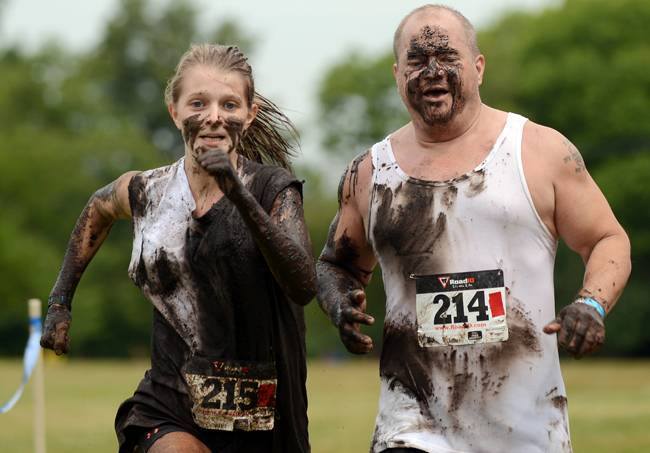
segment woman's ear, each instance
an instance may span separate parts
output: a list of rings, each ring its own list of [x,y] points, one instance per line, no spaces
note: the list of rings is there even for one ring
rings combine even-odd
[[[254,120],[259,110],[259,108],[258,104],[254,103],[253,102],[248,112],[247,117],[244,124],[244,130],[247,130]]]
[[[168,111],[172,120],[176,126],[179,130],[182,130],[182,125],[181,125],[179,120],[178,119],[178,113],[173,103],[171,103],[167,105],[167,107]]]

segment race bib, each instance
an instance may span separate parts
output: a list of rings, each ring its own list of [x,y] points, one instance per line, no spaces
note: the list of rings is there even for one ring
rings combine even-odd
[[[498,269],[470,272],[420,276],[412,275],[416,282],[416,300],[418,339],[420,346],[425,347],[496,342],[508,340],[508,331],[506,319],[506,298],[503,271]]]
[[[188,361],[184,368],[184,374],[193,404],[192,410],[194,421],[201,427],[207,429],[230,431],[237,430],[250,431],[273,430],[277,381],[275,366],[274,362],[251,362],[224,360],[212,360],[195,356]]]

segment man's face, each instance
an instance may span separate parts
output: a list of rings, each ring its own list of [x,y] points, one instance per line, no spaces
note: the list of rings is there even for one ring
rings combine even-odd
[[[478,88],[482,71],[482,56],[479,66],[468,44],[466,36],[461,24],[453,15],[439,13],[423,13],[410,18],[403,29],[398,49],[398,61],[394,69],[399,91],[410,112],[419,115],[425,123],[432,126],[448,123],[462,111],[467,101],[478,94]]]

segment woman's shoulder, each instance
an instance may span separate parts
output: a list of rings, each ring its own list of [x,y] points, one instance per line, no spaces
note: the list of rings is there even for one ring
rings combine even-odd
[[[302,182],[288,169],[275,165],[256,162],[245,159],[243,166],[243,172],[248,182],[249,189],[254,196],[258,199],[263,207],[268,211],[278,194],[288,187],[294,187],[302,194]]]
[[[162,197],[166,187],[173,178],[178,174],[177,170],[182,167],[182,162],[182,158],[171,164],[147,170],[134,174],[130,180],[128,189],[131,208],[134,215],[139,212],[138,207],[142,207],[157,201]]]
[[[167,165],[151,169],[145,170],[133,176],[138,178],[142,182],[155,182],[160,180],[164,180],[173,177],[180,165],[182,165],[183,157],[175,162]]]

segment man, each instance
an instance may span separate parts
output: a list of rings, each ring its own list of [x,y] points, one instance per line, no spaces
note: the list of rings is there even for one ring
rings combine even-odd
[[[603,344],[605,333],[603,319],[619,298],[630,272],[629,241],[597,186],[591,178],[577,149],[557,131],[482,104],[479,92],[485,66],[472,25],[459,12],[444,6],[426,5],[405,16],[395,33],[393,73],[411,121],[349,164],[339,187],[339,208],[318,264],[320,305],[338,328],[342,341],[351,353],[368,353],[373,342],[358,326],[375,322],[367,313],[364,289],[377,262],[381,265],[387,300],[380,370],[381,393],[372,448],[373,452],[567,452],[571,451],[564,384],[559,369],[557,343],[577,358],[591,352]],[[586,270],[583,284],[574,300],[554,316],[553,264],[559,237],[585,260]]]

